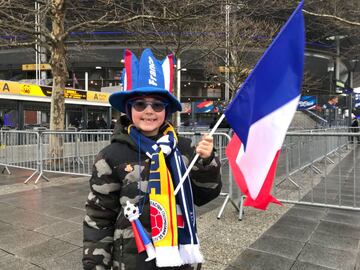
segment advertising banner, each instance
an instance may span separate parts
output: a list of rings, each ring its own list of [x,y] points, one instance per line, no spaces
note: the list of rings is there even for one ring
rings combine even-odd
[[[19,82],[20,88],[20,93],[21,95],[36,96],[47,97],[51,97],[52,90],[51,87],[47,87],[31,84],[20,84]]]
[[[18,82],[4,81],[0,80],[0,94],[4,93],[5,94],[23,95],[27,96],[46,97],[51,97],[52,93],[52,86],[41,86],[33,84],[20,83]],[[108,103],[108,98],[109,100],[110,93],[92,91],[88,91],[75,89],[66,88],[64,91],[64,97],[68,99],[86,100],[91,102]]]
[[[212,112],[214,108],[214,102],[212,101],[204,101],[200,102],[195,102],[195,113],[205,113]]]
[[[108,93],[99,92],[91,91],[87,91],[87,100],[90,101],[105,103],[108,103],[108,101],[110,94]]]
[[[73,99],[81,99],[86,100],[87,98],[87,96],[86,91],[77,90],[73,89],[65,89],[64,93],[64,97],[66,98]]]
[[[226,102],[224,101],[211,101],[207,101],[182,103],[182,113],[191,113],[192,111],[192,104],[194,104],[194,113],[222,113],[224,110],[226,106]]]
[[[317,101],[317,100],[316,96],[301,96],[301,98],[300,98],[297,110],[301,111],[302,110],[314,109],[316,107]]]
[[[3,94],[20,94],[20,84],[15,82],[7,81],[0,81],[0,93]]]

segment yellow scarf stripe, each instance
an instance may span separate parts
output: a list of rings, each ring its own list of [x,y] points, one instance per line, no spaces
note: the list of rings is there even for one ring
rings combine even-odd
[[[159,241],[155,241],[154,244],[156,246],[173,246],[178,244],[178,239],[176,209],[176,203],[174,193],[173,195],[174,190],[171,175],[168,169],[167,170],[164,154],[160,151],[159,153],[153,154],[152,159],[153,164],[158,163],[158,168],[154,171],[150,171],[150,175],[154,175],[155,176],[159,175],[160,179],[152,178],[148,180],[151,182],[156,181],[160,181],[160,191],[155,188],[150,188],[150,200],[155,202],[162,206],[165,212],[166,216],[166,221],[164,220],[162,222],[167,222],[166,226],[167,228],[164,232],[164,234]],[[154,186],[152,183],[150,186]]]

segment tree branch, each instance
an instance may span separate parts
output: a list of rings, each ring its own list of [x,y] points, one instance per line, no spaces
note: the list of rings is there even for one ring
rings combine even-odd
[[[303,11],[306,15],[307,14],[318,17],[322,17],[334,19],[341,22],[351,25],[358,26],[360,26],[360,22],[356,22],[347,20],[336,16],[335,15],[325,14],[320,14],[311,12],[303,9]]]

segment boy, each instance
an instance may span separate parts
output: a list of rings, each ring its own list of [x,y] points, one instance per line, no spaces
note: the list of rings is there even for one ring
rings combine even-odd
[[[199,242],[196,233],[196,223],[194,205],[202,205],[217,197],[221,191],[220,163],[213,150],[213,138],[205,135],[196,148],[200,158],[176,195],[174,191],[194,154],[190,140],[178,137],[170,123],[165,120],[174,112],[181,111],[181,103],[169,92],[172,81],[173,57],[169,56],[162,62],[154,58],[150,50],[146,49],[138,61],[131,51],[125,50],[124,91],[112,94],[109,100],[112,106],[125,114],[118,121],[111,143],[98,154],[90,181],[90,192],[86,205],[86,214],[84,222],[84,250],[83,263],[84,269],[124,269],[128,270],[173,269],[193,269],[191,264],[201,263],[203,259],[200,250]],[[128,203],[134,204],[140,213],[139,220],[146,232],[150,235],[152,240],[150,244],[155,249],[155,259],[150,258],[141,246],[141,241],[135,240],[136,232],[123,212]]]

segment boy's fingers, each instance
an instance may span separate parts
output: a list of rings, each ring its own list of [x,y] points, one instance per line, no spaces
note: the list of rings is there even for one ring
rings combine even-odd
[[[213,141],[213,137],[207,134],[204,134],[202,140],[204,140],[208,142],[212,142]]]
[[[208,146],[212,145],[212,143],[207,141],[201,141],[200,143],[199,141],[199,146]]]

